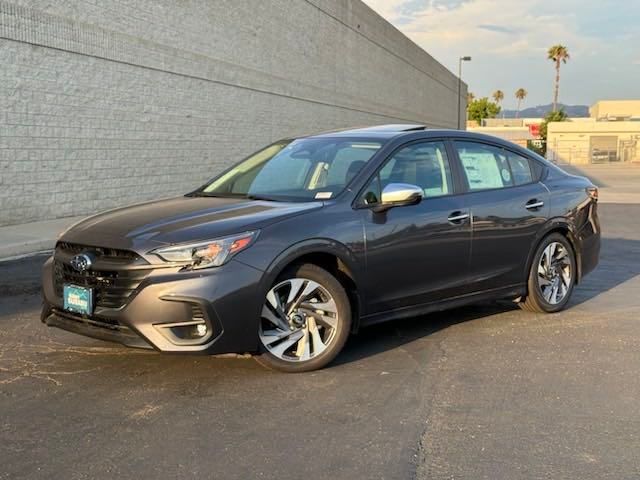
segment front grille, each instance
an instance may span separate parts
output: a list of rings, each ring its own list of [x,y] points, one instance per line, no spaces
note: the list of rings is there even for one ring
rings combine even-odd
[[[134,252],[126,250],[101,247],[89,247],[82,245],[66,242],[59,242],[56,246],[56,253],[60,252],[69,255],[75,255],[83,253],[90,252],[94,254],[99,258],[110,261],[119,260],[123,261],[136,262],[142,258]]]
[[[105,248],[91,247],[59,242],[56,248],[54,262],[54,282],[56,294],[62,298],[64,284],[71,284],[94,289],[94,306],[108,308],[122,308],[135,293],[140,284],[152,269],[143,267],[147,262],[134,252]],[[81,253],[91,254],[95,259],[94,265],[88,270],[81,272],[74,269],[70,264],[71,257]]]

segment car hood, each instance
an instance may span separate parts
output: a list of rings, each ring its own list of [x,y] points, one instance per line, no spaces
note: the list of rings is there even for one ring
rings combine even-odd
[[[272,223],[322,207],[322,202],[290,203],[230,198],[192,197],[180,197],[144,203],[105,212],[88,218],[74,225],[61,236],[60,241],[94,246],[133,250],[143,254],[151,249],[166,245],[199,241],[261,228]]]

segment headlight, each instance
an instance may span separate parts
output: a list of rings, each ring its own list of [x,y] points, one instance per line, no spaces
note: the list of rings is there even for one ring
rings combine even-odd
[[[156,255],[168,262],[181,263],[189,263],[192,268],[196,269],[221,266],[229,260],[235,254],[249,247],[257,237],[259,231],[249,231],[241,234],[185,245],[179,245],[168,247],[163,247],[149,252]]]

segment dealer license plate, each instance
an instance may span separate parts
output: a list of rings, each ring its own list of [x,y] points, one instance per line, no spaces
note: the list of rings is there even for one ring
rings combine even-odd
[[[70,284],[65,284],[63,288],[64,309],[68,311],[86,315],[90,315],[93,311],[93,290],[90,288],[83,287]]]

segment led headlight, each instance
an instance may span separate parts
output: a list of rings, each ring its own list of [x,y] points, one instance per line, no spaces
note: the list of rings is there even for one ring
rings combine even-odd
[[[168,262],[177,263],[189,263],[191,268],[196,269],[221,266],[229,260],[235,254],[249,247],[258,235],[258,231],[249,231],[241,234],[195,243],[184,245],[178,245],[156,249],[151,252]]]

